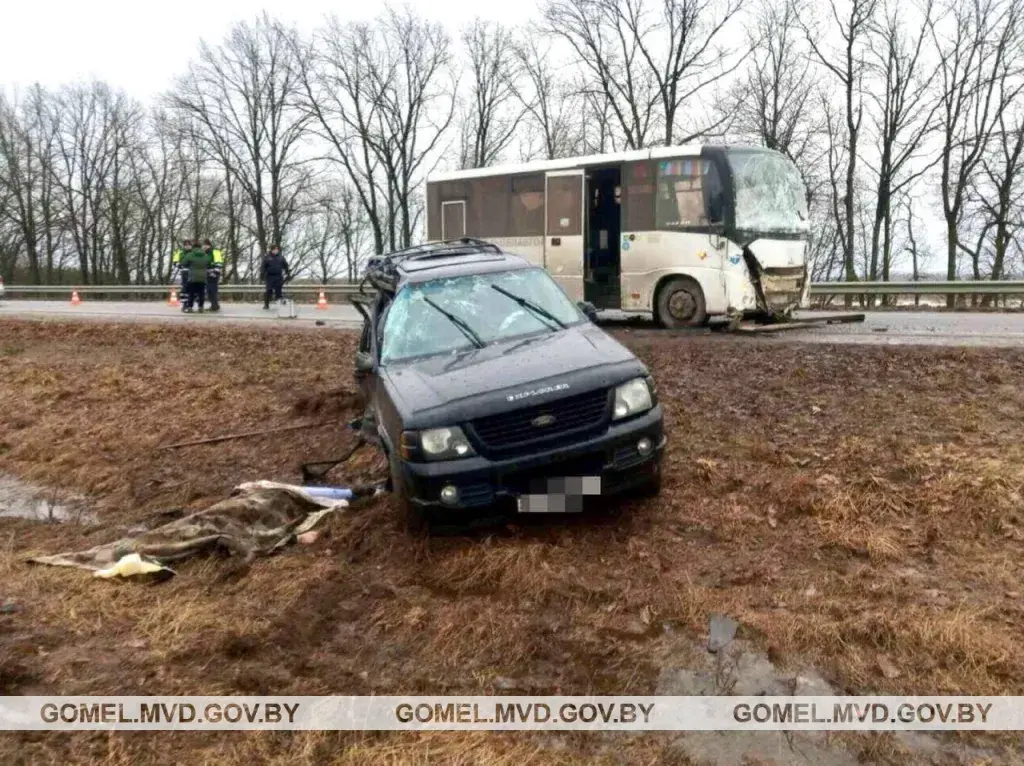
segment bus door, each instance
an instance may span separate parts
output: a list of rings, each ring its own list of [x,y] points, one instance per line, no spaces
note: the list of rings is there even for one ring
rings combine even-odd
[[[584,237],[585,215],[584,210],[586,198],[584,192],[585,175],[582,169],[547,172],[546,177],[545,207],[546,229],[544,253],[544,266],[573,301],[584,301]]]

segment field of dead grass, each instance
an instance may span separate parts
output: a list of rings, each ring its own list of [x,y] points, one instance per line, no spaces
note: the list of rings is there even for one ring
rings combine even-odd
[[[155,694],[650,693],[662,667],[685,667],[711,612],[725,612],[742,622],[741,632],[782,665],[814,665],[841,693],[1024,694],[1024,444],[1024,355],[1016,351],[810,345],[733,337],[669,337],[645,330],[615,333],[651,366],[659,385],[670,435],[663,494],[657,501],[628,501],[612,515],[520,525],[416,542],[402,535],[386,498],[333,521],[319,541],[258,562],[243,577],[222,558],[188,562],[175,580],[156,586],[95,581],[80,571],[28,566],[24,558],[104,542],[154,511],[201,507],[241,481],[263,478],[297,481],[297,463],[341,454],[352,440],[338,425],[158,453],[154,446],[219,433],[356,416],[351,399],[335,392],[349,387],[354,336],[337,332],[0,322],[0,471],[40,484],[90,494],[102,523],[82,526],[0,518],[0,595],[20,608],[0,618],[0,694]],[[168,760],[228,763],[670,763],[679,756],[659,736],[230,734],[85,734],[0,738],[0,760],[6,763],[91,762],[143,764]],[[367,455],[344,478],[366,478],[379,468]]]

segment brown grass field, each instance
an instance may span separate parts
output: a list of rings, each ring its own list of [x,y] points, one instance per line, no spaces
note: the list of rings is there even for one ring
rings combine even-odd
[[[89,494],[101,523],[49,523],[0,517],[0,595],[20,608],[0,617],[0,694],[494,694],[652,694],[660,668],[685,665],[712,612],[725,612],[741,622],[741,634],[784,666],[814,666],[842,693],[1024,695],[1024,354],[1018,351],[811,345],[757,338],[669,337],[649,330],[614,333],[649,364],[658,382],[669,431],[664,488],[657,501],[626,501],[608,514],[486,529],[417,541],[402,534],[386,496],[332,521],[316,544],[293,547],[239,574],[229,558],[196,559],[163,585],[95,580],[83,571],[30,566],[24,558],[102,543],[151,513],[171,508],[199,509],[242,481],[264,478],[297,481],[299,462],[342,454],[353,439],[339,425],[155,453],[158,445],[205,436],[358,414],[349,395],[355,335],[330,331],[0,321],[0,472],[47,487]],[[85,733],[0,735],[0,763],[210,763],[481,764],[684,763],[667,736],[580,734]],[[852,744],[862,761],[911,762],[884,734]],[[369,454],[337,478],[373,477],[380,465]],[[1019,737],[986,739],[1000,748],[1021,748]]]

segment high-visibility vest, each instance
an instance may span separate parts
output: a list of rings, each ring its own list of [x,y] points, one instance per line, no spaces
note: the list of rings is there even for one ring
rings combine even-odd
[[[223,255],[222,251],[218,249],[214,249],[212,252],[212,262],[214,266],[219,266],[223,264]]]
[[[183,251],[180,249],[178,249],[173,252],[172,257],[172,264],[177,265],[180,261]]]

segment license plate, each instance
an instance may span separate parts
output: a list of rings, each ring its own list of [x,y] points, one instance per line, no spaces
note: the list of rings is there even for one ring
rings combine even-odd
[[[523,513],[565,513],[582,511],[583,496],[596,496],[601,494],[601,477],[568,477],[548,480],[545,493],[533,493],[517,496],[518,512]]]

